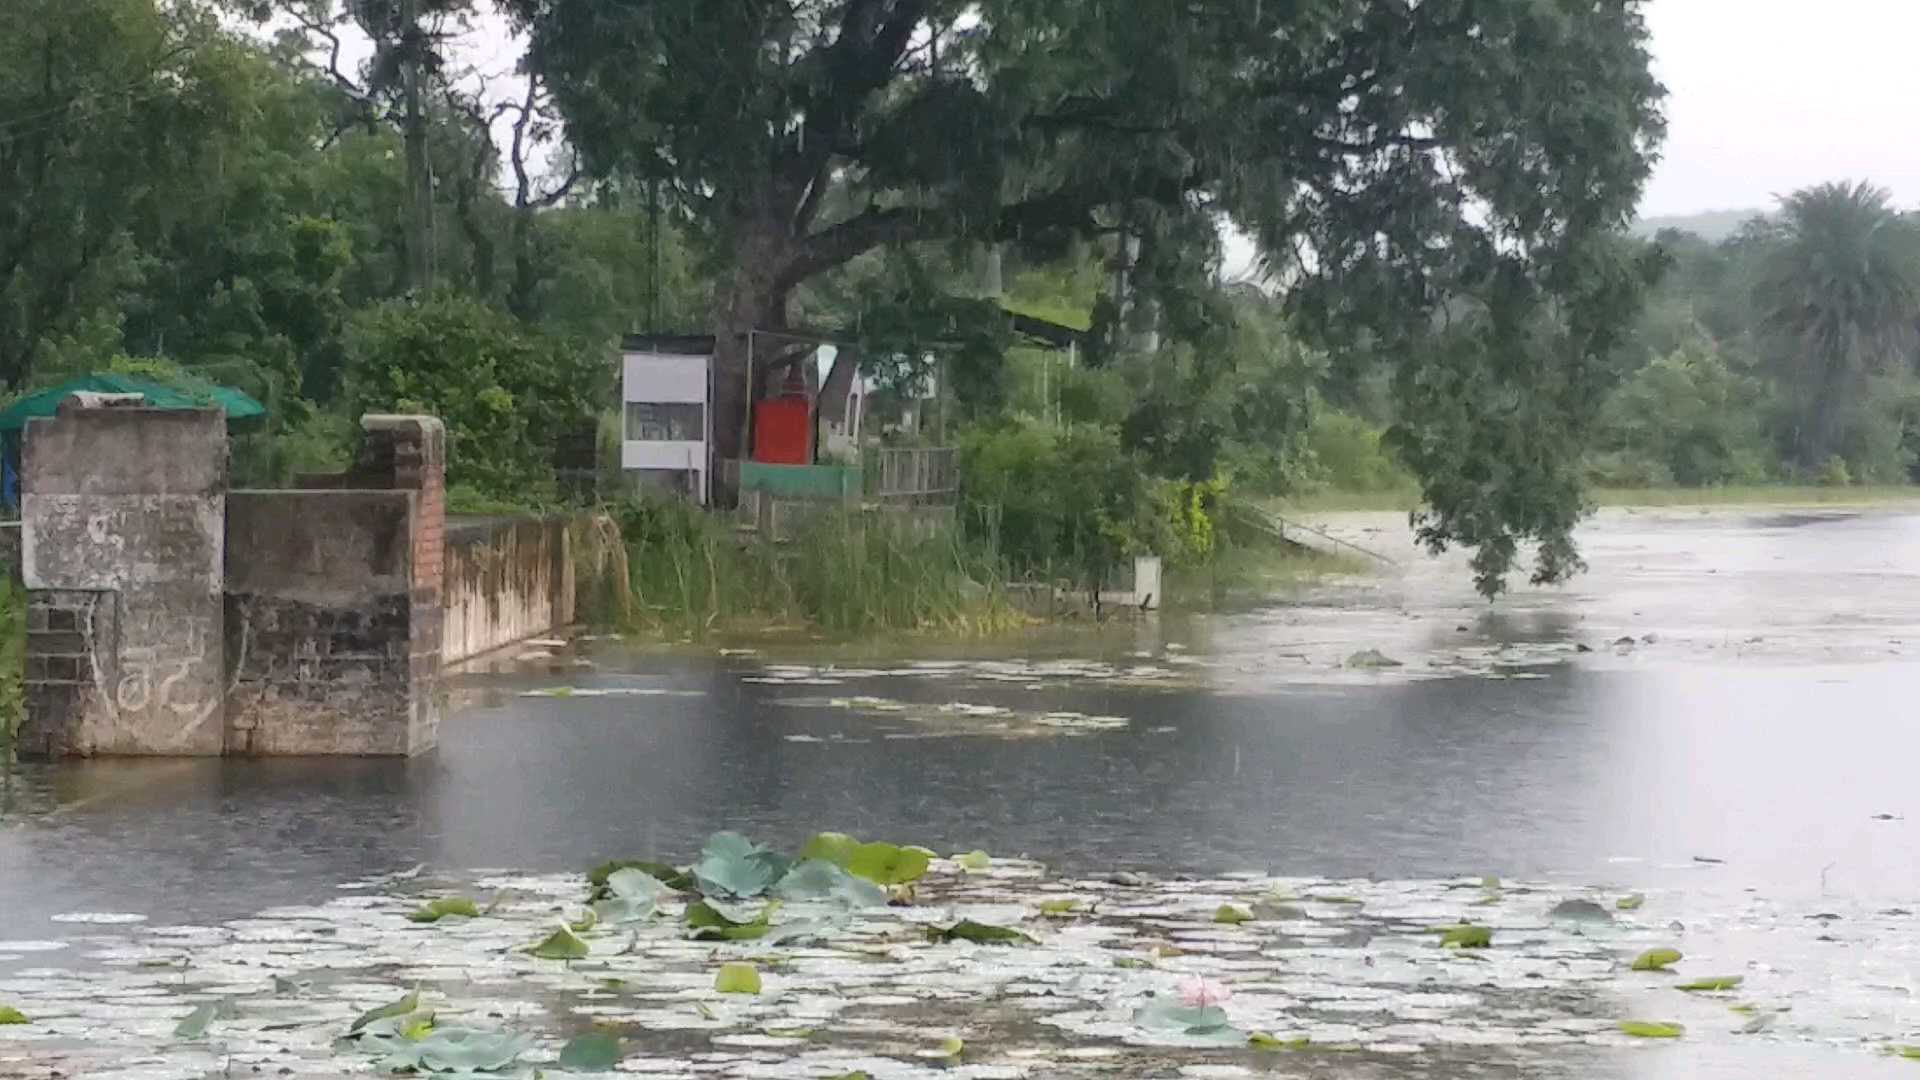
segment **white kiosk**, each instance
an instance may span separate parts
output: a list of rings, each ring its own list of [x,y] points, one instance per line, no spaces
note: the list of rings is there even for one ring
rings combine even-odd
[[[622,469],[632,485],[671,489],[706,504],[710,501],[712,428],[711,401],[712,339],[695,337],[632,337],[622,344]]]

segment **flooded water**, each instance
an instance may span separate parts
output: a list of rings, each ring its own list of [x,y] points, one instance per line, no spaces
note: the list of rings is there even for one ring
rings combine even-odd
[[[720,828],[788,848],[819,829],[1037,860],[1059,876],[1255,874],[1287,879],[1360,879],[1432,899],[1443,882],[1498,877],[1537,889],[1646,893],[1698,946],[1730,969],[1768,977],[1805,1026],[1753,1038],[1581,1050],[1568,1075],[1869,1075],[1920,1068],[1870,1052],[1879,1043],[1920,1043],[1920,878],[1920,513],[1610,512],[1583,532],[1593,572],[1563,591],[1524,590],[1492,607],[1472,596],[1460,559],[1424,560],[1391,517],[1347,516],[1328,521],[1334,532],[1403,560],[1400,569],[1240,614],[1149,621],[992,644],[716,656],[583,645],[592,669],[533,663],[462,675],[438,751],[415,761],[93,762],[16,768],[0,794],[0,976],[45,957],[7,951],[7,940],[62,940],[76,911],[138,914],[151,926],[220,924],[283,906],[324,904],[342,883],[427,864],[432,874],[573,872],[613,855],[686,861]],[[1386,1075],[1477,1075],[1500,1060],[1431,1051],[1368,1065]]]

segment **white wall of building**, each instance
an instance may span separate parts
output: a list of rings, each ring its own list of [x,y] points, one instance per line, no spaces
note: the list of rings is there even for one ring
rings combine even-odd
[[[622,356],[622,468],[629,471],[646,470],[691,471],[698,475],[696,487],[704,504],[710,495],[709,458],[713,420],[710,402],[710,378],[711,360],[710,356],[626,351]],[[659,441],[625,438],[626,404],[634,402],[668,404],[699,404],[705,408],[704,430],[699,441]]]

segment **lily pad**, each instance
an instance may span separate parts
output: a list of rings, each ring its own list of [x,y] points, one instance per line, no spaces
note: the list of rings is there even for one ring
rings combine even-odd
[[[683,918],[695,940],[716,940],[739,941],[756,940],[768,934],[773,913],[779,909],[779,901],[770,901],[753,921],[738,921],[710,902],[702,900],[689,905]]]
[[[1680,951],[1670,948],[1655,948],[1642,953],[1631,963],[1631,970],[1635,971],[1658,972],[1663,971],[1684,958]]]
[[[853,876],[839,865],[826,859],[810,858],[793,867],[774,887],[773,894],[782,899],[794,901],[835,901],[849,907],[874,907],[886,905],[886,891],[874,883]]]
[[[1254,918],[1261,921],[1303,921],[1310,918],[1304,910],[1277,897],[1264,897],[1252,903],[1250,910]]]
[[[1691,992],[1716,992],[1736,989],[1745,981],[1743,976],[1734,975],[1699,978],[1678,986],[1679,990]]]
[[[1889,1046],[1888,1052],[1899,1057],[1910,1060],[1920,1060],[1920,1046],[1911,1045]]]
[[[1615,905],[1618,910],[1625,911],[1634,911],[1639,909],[1645,904],[1645,896],[1641,894],[1630,894],[1617,900]]]
[[[564,1046],[558,1058],[559,1067],[570,1072],[596,1073],[613,1071],[622,1057],[620,1039],[612,1033],[595,1031],[576,1036]]]
[[[229,1017],[233,1014],[232,1004],[224,1000],[202,1003],[176,1025],[173,1033],[176,1038],[192,1040],[204,1037],[212,1023],[217,1019]]]
[[[991,858],[986,851],[975,850],[966,853],[953,856],[953,861],[964,870],[971,871],[985,871],[991,867]]]
[[[1375,649],[1367,649],[1348,656],[1345,666],[1352,669],[1367,670],[1377,670],[1404,667],[1403,663]]]
[[[1460,949],[1483,949],[1491,947],[1492,931],[1488,927],[1472,925],[1462,925],[1448,928],[1442,933],[1441,942],[1442,947]]]
[[[407,916],[409,920],[416,923],[431,924],[450,916],[465,918],[478,918],[481,913],[475,902],[470,899],[456,896],[437,899],[427,903]]]
[[[376,1021],[396,1017],[409,1015],[419,1010],[420,1000],[417,988],[393,1002],[362,1013],[353,1023],[348,1030],[349,1037]]]
[[[746,899],[764,895],[786,874],[790,866],[789,860],[778,853],[755,844],[737,833],[721,832],[711,837],[691,872],[700,891],[710,897]]]
[[[1622,1033],[1637,1038],[1668,1039],[1681,1037],[1684,1033],[1684,1027],[1676,1023],[1658,1021],[1622,1020],[1617,1026]]]
[[[23,1025],[31,1022],[21,1011],[16,1008],[8,1006],[0,1006],[0,1025]]]
[[[1292,1051],[1308,1049],[1311,1045],[1310,1039],[1304,1036],[1291,1039],[1282,1039],[1268,1033],[1256,1032],[1248,1036],[1248,1045],[1255,1049],[1265,1051]]]
[[[927,931],[929,940],[935,943],[950,943],[956,941],[966,941],[984,945],[1036,944],[1035,939],[1019,930],[979,923],[972,920],[962,920],[949,928],[931,927]]]
[[[574,960],[583,959],[590,955],[590,949],[587,943],[577,936],[573,929],[562,924],[543,940],[525,948],[525,952],[537,958],[555,960]]]
[[[1072,898],[1059,898],[1040,902],[1039,910],[1042,915],[1053,917],[1066,917],[1076,912],[1080,906],[1080,901]]]
[[[1223,1043],[1244,1044],[1249,1037],[1233,1028],[1225,1011],[1217,1006],[1188,1006],[1170,998],[1154,998],[1137,1010],[1134,1017],[1135,1023],[1144,1029],[1215,1039]]]
[[[1571,899],[1556,904],[1549,912],[1549,918],[1578,922],[1611,923],[1612,915],[1598,903],[1583,899]]]
[[[930,858],[924,849],[909,848],[882,842],[861,844],[852,853],[844,867],[850,874],[884,887],[908,884],[924,876],[930,866]]]
[[[1212,921],[1217,924],[1237,925],[1254,920],[1254,916],[1248,910],[1232,904],[1223,904],[1216,909]]]
[[[715,976],[715,991],[722,993],[745,994],[758,995],[762,990],[762,980],[756,968],[752,964],[735,962],[723,965]]]
[[[607,889],[611,876],[624,868],[639,870],[658,880],[667,891],[683,892],[695,888],[695,882],[691,873],[668,864],[649,860],[610,860],[593,868],[588,875],[589,881],[595,890],[593,898],[598,899],[608,894]]]
[[[409,1071],[432,1073],[496,1072],[512,1067],[521,1054],[532,1047],[534,1041],[528,1036],[511,1033],[462,1028],[436,1029],[419,1040],[399,1040],[387,1043],[381,1048],[388,1051],[379,1064],[386,1071]]]
[[[642,921],[652,917],[657,911],[659,899],[666,887],[656,877],[640,869],[628,867],[616,871],[609,875],[605,884],[607,896],[593,904],[591,909],[598,920],[614,924]]]
[[[861,845],[860,841],[849,835],[836,832],[822,832],[814,835],[801,848],[797,857],[801,860],[824,860],[845,869],[855,852]]]

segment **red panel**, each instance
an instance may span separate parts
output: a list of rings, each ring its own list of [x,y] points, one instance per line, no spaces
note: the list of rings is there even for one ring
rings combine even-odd
[[[812,465],[811,440],[812,429],[810,404],[806,399],[784,398],[757,402],[754,407],[754,461],[771,464]]]

